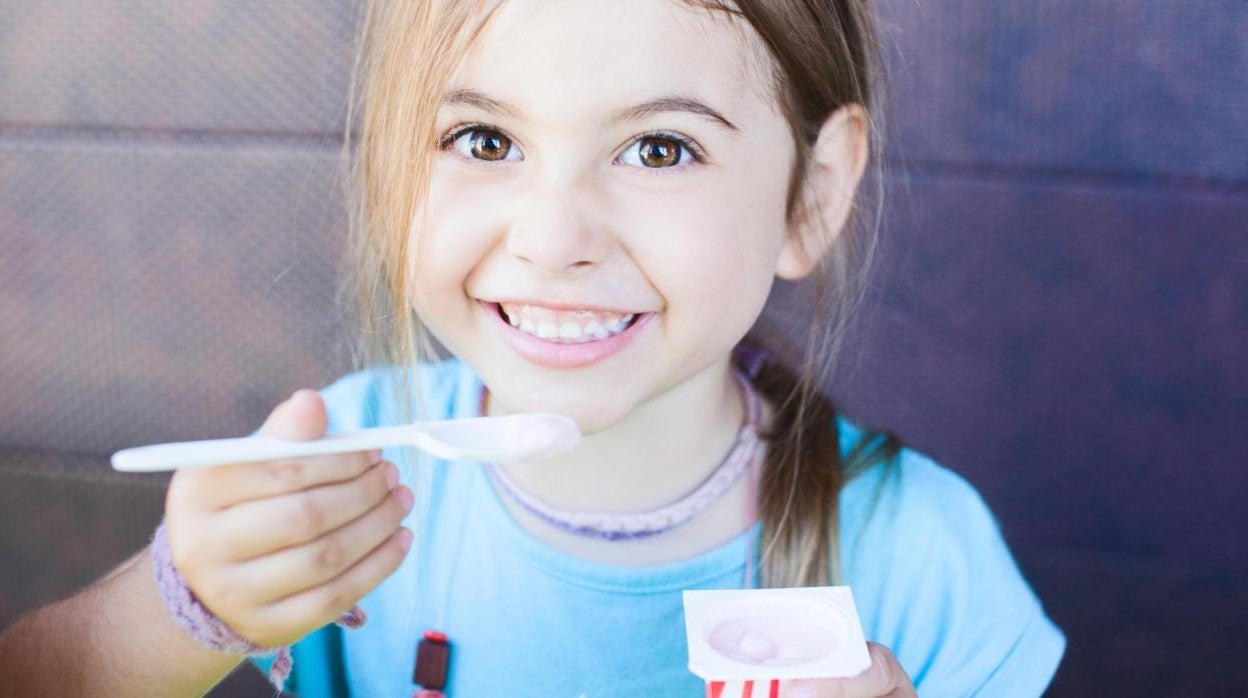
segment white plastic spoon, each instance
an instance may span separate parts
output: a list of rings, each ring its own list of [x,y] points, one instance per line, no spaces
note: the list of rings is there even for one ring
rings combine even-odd
[[[580,442],[580,431],[573,419],[557,414],[535,413],[414,423],[406,426],[373,428],[333,434],[314,440],[300,441],[264,436],[158,444],[121,450],[111,456],[114,470],[130,472],[151,472],[235,463],[293,458],[378,449],[390,446],[412,445],[436,457],[491,462],[508,462],[542,459],[570,450]]]

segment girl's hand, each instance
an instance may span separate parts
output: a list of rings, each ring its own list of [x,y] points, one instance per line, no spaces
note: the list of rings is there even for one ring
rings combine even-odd
[[[868,669],[856,676],[842,679],[796,680],[785,683],[781,691],[782,698],[874,698],[879,697],[900,698],[911,698],[917,696],[911,680],[888,649],[876,643],[867,642],[872,664]]]
[[[380,452],[360,452],[283,461],[267,461],[176,471],[166,498],[166,526],[172,560],[198,600],[238,634],[261,646],[287,645],[336,618],[397,569],[410,545],[412,534],[399,526],[414,500],[410,489],[396,485],[398,475],[394,465],[380,460]],[[326,432],[327,420],[321,395],[311,390],[300,390],[272,411],[260,433],[299,440],[319,438]]]

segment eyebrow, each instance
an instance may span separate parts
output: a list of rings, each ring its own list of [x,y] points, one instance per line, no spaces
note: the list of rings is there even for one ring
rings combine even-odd
[[[693,97],[678,94],[662,96],[618,111],[606,121],[607,125],[639,119],[656,114],[672,112],[681,112],[690,113],[712,121],[732,134],[740,133],[740,129],[715,109]],[[461,105],[470,106],[489,112],[517,119],[522,118],[518,109],[512,105],[471,89],[458,89],[449,91],[444,97],[442,104],[448,106]]]

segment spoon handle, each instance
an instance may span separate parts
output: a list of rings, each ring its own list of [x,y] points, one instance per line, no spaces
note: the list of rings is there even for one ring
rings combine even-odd
[[[422,438],[419,429],[408,426],[373,428],[327,435],[315,440],[301,441],[284,439],[271,436],[258,436],[159,444],[125,449],[113,454],[111,460],[114,470],[128,472],[152,472],[235,463],[284,459],[372,450],[390,446],[412,444]]]

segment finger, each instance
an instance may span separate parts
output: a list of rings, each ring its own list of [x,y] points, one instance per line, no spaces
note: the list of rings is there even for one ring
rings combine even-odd
[[[288,638],[278,638],[274,645],[299,638],[308,631],[334,620],[389,576],[398,568],[411,545],[412,533],[406,529],[400,529],[351,567],[335,578],[321,585],[298,593],[261,608],[252,614],[258,627],[300,627],[301,629]]]
[[[915,696],[915,691],[908,675],[890,650],[878,643],[868,642],[868,652],[872,661],[870,668],[859,675],[846,680],[847,684],[854,690],[860,690],[864,696],[885,696],[898,698]]]
[[[169,504],[180,508],[208,513],[222,510],[242,502],[302,491],[316,486],[349,481],[366,471],[381,458],[381,451],[374,450],[300,458],[296,460],[273,461],[233,464],[207,468],[178,471],[171,482],[168,497]]]
[[[273,462],[276,477],[270,477],[258,482],[254,475],[258,462],[222,465],[210,468],[178,470],[171,483],[169,498],[184,506],[193,506],[218,508],[246,499],[288,491],[299,485],[307,486],[298,474]],[[298,390],[288,399],[275,407],[260,430],[261,435],[296,440],[316,439],[324,435],[327,425],[327,418],[322,398],[315,390]]]
[[[323,436],[327,427],[327,415],[323,400],[317,390],[301,389],[296,391],[285,401],[274,408],[261,427],[260,434],[295,440],[310,440]]]
[[[194,507],[204,511],[217,510],[243,501],[303,490],[317,485],[348,480],[357,476],[382,457],[380,451],[374,451],[224,465],[211,468],[178,471],[170,485],[169,500],[184,508]],[[325,435],[327,419],[323,400],[317,391],[305,390],[296,391],[292,397],[275,408],[260,431],[262,435],[295,440],[317,439]]]
[[[867,648],[872,664],[857,676],[835,679],[789,681],[783,687],[780,695],[786,698],[909,698],[916,695],[908,676],[890,651],[879,643],[867,642]]]
[[[393,463],[381,461],[351,480],[319,486],[299,492],[246,501],[227,508],[214,515],[212,524],[221,549],[217,559],[239,562],[311,541],[358,518],[376,507],[397,484],[399,472]]]
[[[246,591],[248,597],[239,601],[258,604],[273,602],[333,580],[358,562],[397,531],[405,515],[410,511],[413,501],[412,492],[405,487],[399,487],[386,499],[364,515],[329,533],[308,543],[233,566],[230,575],[232,588]]]

